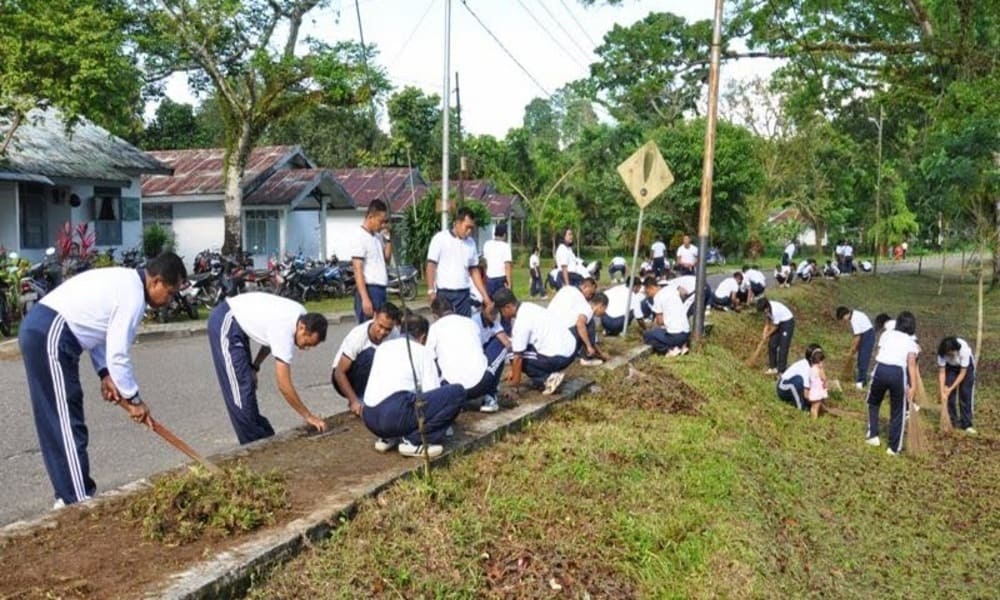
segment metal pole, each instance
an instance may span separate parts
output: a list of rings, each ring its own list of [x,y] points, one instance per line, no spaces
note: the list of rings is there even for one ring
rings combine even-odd
[[[644,216],[644,207],[640,207],[631,268],[626,279],[626,284],[634,283],[636,275],[636,267]],[[622,334],[623,338],[627,337],[631,314],[632,285],[628,286],[627,303],[624,327]]]
[[[706,277],[705,260],[708,249],[708,238],[710,234],[710,224],[717,114],[718,110],[718,97],[722,15],[723,11],[723,0],[715,0],[715,4],[709,82],[708,112],[705,139],[698,234],[699,259],[697,264],[695,314],[695,326],[692,335],[695,342],[700,341],[704,330],[704,309],[707,299],[704,292]]]
[[[873,268],[873,275],[877,274],[879,259],[881,253],[881,249],[879,244],[880,228],[880,193],[882,173],[883,124],[884,112],[884,108],[880,106],[878,126],[878,164],[876,193],[875,206],[875,254]]]
[[[445,0],[445,24],[444,33],[445,37],[443,79],[442,110],[442,170],[441,177],[442,183],[441,230],[446,231],[448,227],[449,191],[449,140],[450,118],[450,26],[451,0]]]

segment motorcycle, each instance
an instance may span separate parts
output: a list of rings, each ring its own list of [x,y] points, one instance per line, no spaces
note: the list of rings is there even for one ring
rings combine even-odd
[[[45,260],[31,265],[19,283],[20,294],[18,300],[22,315],[26,314],[44,295],[56,287],[62,281],[63,267],[55,256],[56,252],[54,247],[49,247],[45,253]]]
[[[417,294],[417,282],[418,270],[410,264],[388,269],[388,279],[387,292],[390,294],[397,294],[407,301],[411,301],[415,299]]]
[[[710,265],[726,265],[726,258],[717,247],[710,247],[706,254],[705,264]]]

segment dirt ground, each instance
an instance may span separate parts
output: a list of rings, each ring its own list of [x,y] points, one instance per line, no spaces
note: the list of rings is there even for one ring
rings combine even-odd
[[[179,572],[210,556],[247,541],[251,534],[225,538],[203,539],[182,546],[169,546],[141,538],[140,523],[130,522],[124,515],[129,496],[106,499],[89,506],[73,506],[61,510],[51,526],[13,537],[0,538],[0,599],[44,598],[91,599],[135,597],[170,574]],[[395,453],[380,454],[372,450],[373,437],[360,420],[347,413],[331,419],[330,433],[320,437],[308,436],[252,450],[248,454],[223,465],[238,462],[260,471],[276,470],[286,476],[291,507],[276,515],[275,524],[263,530],[280,528],[295,519],[312,512],[331,491],[361,482],[365,477],[384,471],[400,471],[413,463]],[[458,434],[460,439],[462,424],[481,418],[478,412],[465,412],[459,418]]]

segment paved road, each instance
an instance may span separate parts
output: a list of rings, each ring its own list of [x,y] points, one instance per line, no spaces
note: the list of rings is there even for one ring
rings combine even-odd
[[[214,372],[206,337],[202,336],[142,343],[134,348],[133,357],[143,395],[154,416],[199,451],[208,455],[238,446],[227,415]],[[42,513],[52,506],[52,490],[43,466],[33,422],[22,362],[18,360],[0,361],[0,388],[3,400],[0,404],[0,419],[5,431],[0,440],[0,525]],[[184,463],[186,458],[149,431],[129,421],[121,408],[109,405],[100,399],[98,381],[85,356],[81,363],[81,373],[85,394],[85,409],[90,438],[89,449],[92,475],[101,492]],[[311,350],[299,352],[293,365],[293,377],[303,401],[316,414],[329,415],[346,410],[346,403],[329,385],[329,376],[333,355],[352,324],[330,326],[327,342]],[[259,394],[262,413],[269,418],[277,432],[303,424],[298,415],[290,409],[277,391],[273,375],[273,359],[269,358],[262,369]]]

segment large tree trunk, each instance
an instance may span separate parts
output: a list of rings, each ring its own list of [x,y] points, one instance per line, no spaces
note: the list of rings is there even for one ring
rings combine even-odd
[[[224,240],[222,248],[222,254],[233,255],[243,251],[242,242],[242,208],[243,192],[241,183],[251,150],[250,135],[250,126],[245,124],[242,129],[235,148],[227,148],[224,164],[224,183],[225,189],[224,212]]]
[[[991,248],[993,256],[993,262],[992,276],[990,288],[995,289],[1000,283],[1000,196],[994,202],[994,208],[995,212],[994,217],[995,226],[992,238]]]

